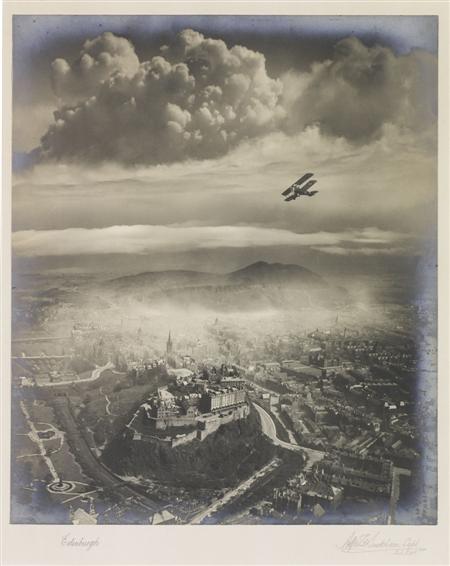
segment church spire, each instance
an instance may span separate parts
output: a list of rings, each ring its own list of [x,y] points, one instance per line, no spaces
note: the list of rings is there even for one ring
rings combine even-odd
[[[169,331],[168,339],[166,345],[166,354],[168,355],[172,354],[173,348],[173,343],[171,337],[171,332]]]

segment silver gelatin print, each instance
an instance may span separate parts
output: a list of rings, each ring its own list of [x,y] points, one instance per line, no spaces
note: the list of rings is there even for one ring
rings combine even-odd
[[[11,432],[10,523],[79,525],[436,525],[437,521],[437,126],[438,20],[437,16],[13,15],[13,61]],[[63,541],[77,540],[68,530]]]

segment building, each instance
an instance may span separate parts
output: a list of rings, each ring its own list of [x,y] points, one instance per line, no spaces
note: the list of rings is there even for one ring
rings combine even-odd
[[[387,496],[390,494],[391,486],[393,465],[391,461],[377,458],[372,458],[361,456],[359,457],[342,454],[331,458],[326,458],[318,463],[318,469],[321,479],[332,482],[334,484],[348,489],[352,488],[361,491]]]
[[[285,486],[279,488],[275,488],[273,495],[274,506],[278,511],[298,513],[305,510],[314,511],[319,504],[322,510],[321,515],[325,514],[325,510],[336,509],[342,501],[343,497],[343,490],[326,482],[318,480],[312,477],[307,478],[302,472],[288,480]]]
[[[148,398],[135,413],[124,432],[135,440],[169,442],[174,446],[188,442],[196,438],[201,440],[222,425],[235,420],[245,419],[249,413],[249,406],[246,399],[245,380],[239,378],[234,370],[232,376],[224,376],[222,384],[218,380],[217,371],[213,365],[210,373],[206,367],[202,375],[195,376],[187,368],[170,369],[168,373],[175,377],[168,386],[158,388],[157,393]],[[167,343],[167,354],[174,352],[170,333]]]
[[[320,376],[322,371],[317,367],[316,368],[317,363],[310,363],[310,365],[306,365],[302,362],[298,360],[284,360],[282,363],[282,369],[288,376],[307,381],[309,381]]]
[[[171,337],[171,333],[169,330],[168,340],[167,338],[166,347],[166,360],[169,366],[175,367],[176,363],[174,351],[174,347],[173,342]]]
[[[221,426],[237,420],[239,420],[247,418],[249,414],[249,404],[245,403],[233,407],[212,413],[198,416],[198,422],[197,439],[202,440],[207,436],[218,429]]]
[[[233,388],[214,390],[210,389],[201,397],[200,405],[203,412],[211,412],[238,405],[246,402],[246,395],[245,390]]]
[[[97,520],[98,514],[92,511],[90,513],[86,512],[81,506],[71,513],[71,520],[74,525],[90,525],[97,524]]]
[[[168,339],[166,343],[166,356],[169,357],[172,355],[173,351],[173,343],[171,337],[171,332],[169,331]]]
[[[176,517],[169,511],[165,509],[161,511],[156,513],[151,517],[150,516],[149,521],[152,525],[169,524],[176,524]]]
[[[243,389],[245,385],[246,382],[244,378],[234,377],[223,377],[220,381],[220,385],[224,387],[235,387],[239,389]]]

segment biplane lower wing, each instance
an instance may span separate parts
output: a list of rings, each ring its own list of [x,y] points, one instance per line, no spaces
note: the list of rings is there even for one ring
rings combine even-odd
[[[296,186],[295,189],[297,193],[297,191],[303,193],[304,193],[314,185],[317,181],[315,180],[310,180],[302,187],[297,188]]]

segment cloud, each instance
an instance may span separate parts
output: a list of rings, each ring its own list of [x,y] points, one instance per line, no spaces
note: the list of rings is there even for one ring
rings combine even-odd
[[[267,75],[264,55],[240,46],[227,47],[224,41],[206,38],[201,34],[188,29],[178,35],[173,46],[163,49],[162,54],[138,65],[134,51],[128,41],[106,33],[85,45],[82,56],[74,67],[59,59],[53,63],[56,84],[67,94],[73,89],[76,96],[84,92],[83,100],[77,104],[64,106],[55,112],[55,122],[42,138],[42,156],[49,158],[90,161],[117,160],[125,164],[146,163],[165,163],[190,158],[214,157],[225,153],[243,139],[260,135],[272,130],[285,113],[278,102],[282,87],[281,82]],[[117,56],[116,41],[122,48]]]
[[[377,256],[375,255],[393,256],[406,255],[406,251],[405,247],[386,247],[381,249],[376,247],[372,248],[368,247],[353,248],[349,247],[333,246],[314,246],[312,249],[328,254],[342,256]]]
[[[333,59],[315,64],[309,74],[287,73],[284,77],[284,104],[290,108],[289,130],[296,131],[312,124],[318,124],[322,132],[335,137],[343,137],[356,143],[362,143],[382,137],[385,124],[392,124],[417,131],[427,128],[436,120],[437,104],[437,58],[425,51],[414,51],[406,55],[396,56],[391,49],[378,45],[367,47],[360,40],[353,36],[340,41],[335,46]]]
[[[280,246],[312,246],[326,251],[328,247],[351,246],[355,251],[359,245],[363,249],[374,245],[379,253],[383,253],[383,245],[387,250],[393,244],[404,243],[409,239],[402,234],[372,228],[338,233],[322,232],[300,234],[287,230],[266,228],[251,226],[161,226],[135,225],[137,226],[111,226],[104,228],[71,228],[60,230],[26,230],[13,233],[12,242],[15,255],[25,257],[104,254],[146,254],[152,252],[180,252],[198,249],[211,250],[222,248],[240,248]]]
[[[340,232],[371,226],[427,238],[436,225],[436,158],[420,138],[398,133],[397,128],[389,128],[379,140],[358,148],[341,138],[336,140],[321,133],[316,125],[293,137],[279,132],[245,142],[219,159],[181,162],[163,165],[128,168],[116,163],[89,165],[78,163],[41,163],[32,170],[14,176],[13,197],[13,230],[60,229],[71,227],[97,228],[115,225],[170,225],[192,223],[197,226],[249,225],[284,229],[296,232]],[[315,172],[319,193],[314,198],[286,204],[279,193],[306,170]]]
[[[13,106],[12,133],[12,142],[16,152],[32,152],[36,147],[36,142],[53,121],[54,104],[48,103],[36,104],[32,105],[15,102]]]
[[[95,163],[113,161],[127,165],[172,163],[189,159],[215,158],[224,155],[239,144],[276,132],[298,133],[311,126],[317,126],[323,134],[359,145],[381,138],[389,125],[417,132],[436,122],[436,57],[425,52],[415,51],[407,55],[395,55],[389,48],[380,46],[367,47],[354,36],[337,43],[332,59],[317,63],[306,73],[287,73],[282,77],[269,77],[263,54],[239,45],[228,47],[221,39],[212,39],[192,30],[184,30],[175,37],[171,44],[161,48],[161,54],[147,61],[139,61],[130,41],[107,33],[85,43],[78,59],[72,63],[60,58],[53,62],[53,83],[65,104],[55,112],[55,120],[41,140],[41,159]]]
[[[135,52],[133,44],[125,38],[119,37],[110,32],[106,32],[91,40],[86,40],[76,60],[71,65],[66,59],[58,58],[53,61],[51,67],[52,84],[55,92],[61,99],[67,102],[73,102],[94,95],[102,82],[116,72],[128,77],[134,76],[139,67],[139,60]]]

